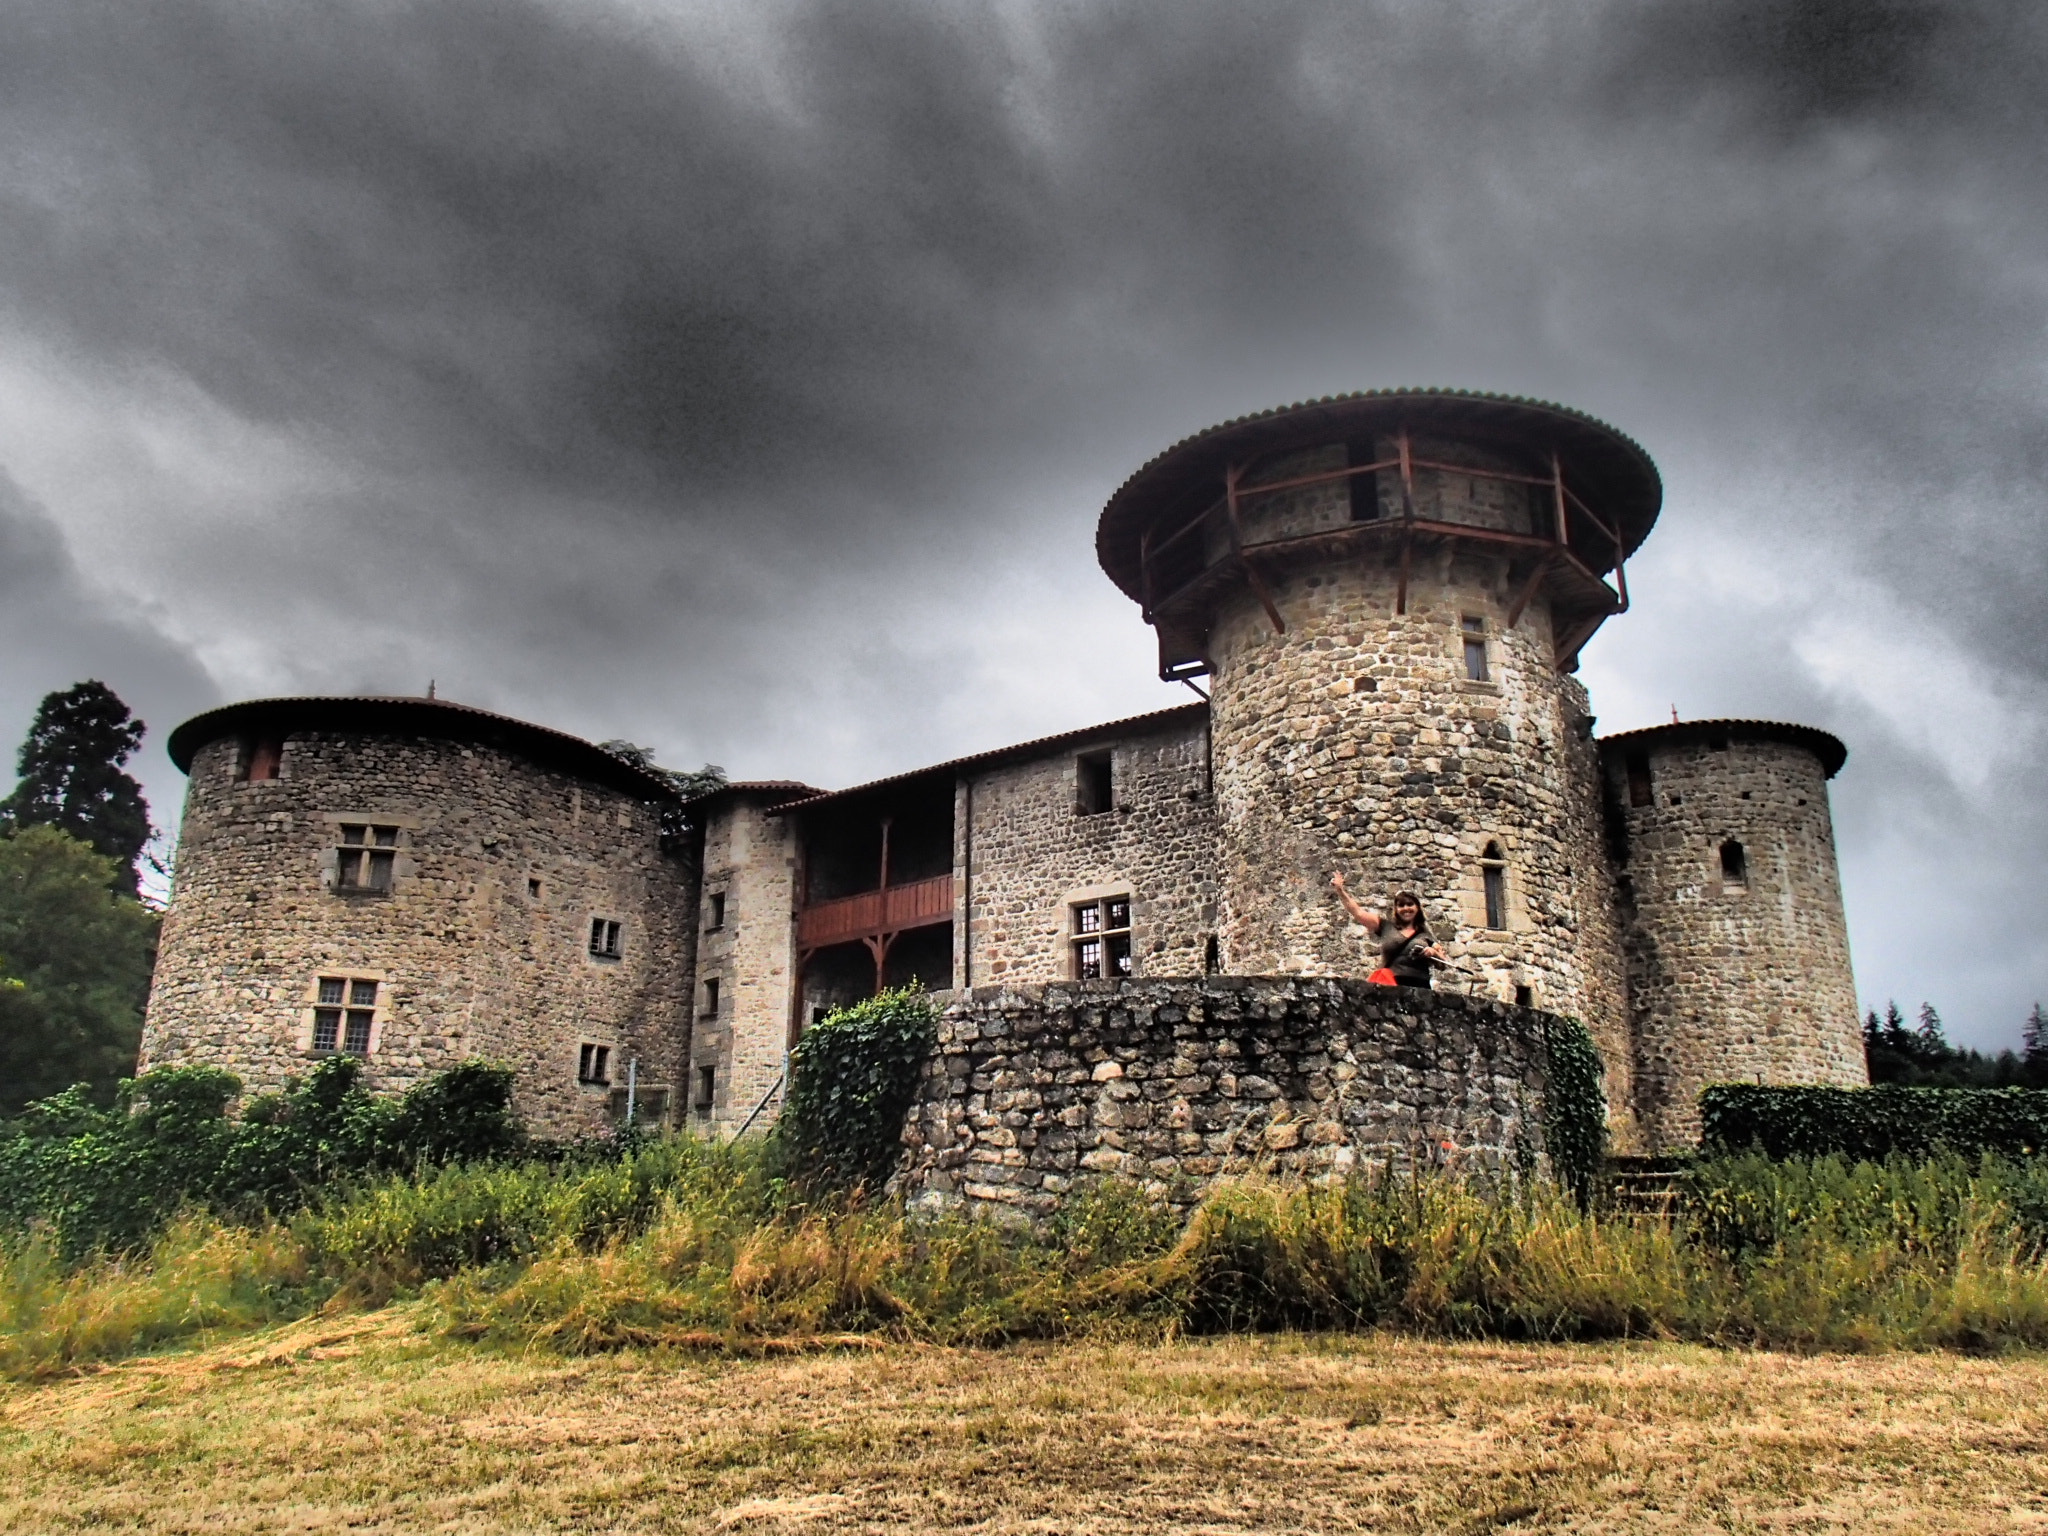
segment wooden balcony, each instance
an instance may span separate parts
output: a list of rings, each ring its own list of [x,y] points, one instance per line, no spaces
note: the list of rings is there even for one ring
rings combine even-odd
[[[949,874],[805,906],[798,915],[797,948],[807,952],[839,943],[875,938],[953,920],[953,877]]]

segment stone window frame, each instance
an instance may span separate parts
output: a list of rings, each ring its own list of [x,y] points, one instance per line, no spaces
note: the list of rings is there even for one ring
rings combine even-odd
[[[1077,752],[1074,756],[1074,814],[1077,819],[1091,819],[1112,814],[1117,810],[1117,750],[1114,744]],[[1099,786],[1094,781],[1098,770],[1101,776]]]
[[[1068,980],[1104,980],[1135,979],[1138,975],[1140,905],[1130,881],[1112,881],[1093,884],[1068,891],[1061,900],[1059,924],[1066,953],[1063,960],[1063,971]],[[1104,940],[1101,966],[1106,972],[1111,962],[1108,939],[1123,939],[1127,947],[1124,957],[1129,971],[1090,978],[1083,975],[1083,947],[1092,940]],[[1122,903],[1126,922],[1122,928],[1110,926],[1112,914],[1108,909],[1112,903]],[[1083,913],[1093,908],[1099,915],[1100,928],[1082,929]]]
[[[414,850],[422,822],[418,815],[388,810],[325,811],[318,814],[323,833],[319,867],[321,889],[327,894],[354,899],[382,899],[392,897],[418,872]],[[393,854],[391,877],[388,887],[340,886],[339,881],[344,827],[363,826],[367,838],[375,835],[366,829],[393,828],[397,838],[388,851]],[[355,846],[372,852],[383,851],[365,844]]]
[[[623,963],[626,934],[626,919],[593,910],[589,915],[585,933],[584,958],[590,963],[607,967]]]
[[[306,982],[297,1043],[300,1054],[317,1058],[339,1055],[354,1055],[366,1061],[378,1055],[388,1016],[392,988],[388,973],[366,967],[344,966],[319,966]],[[355,1052],[345,1049],[347,1013],[362,1011],[345,1001],[339,1004],[322,1002],[320,992],[322,980],[341,980],[346,999],[358,982],[376,986],[375,999],[369,1010],[371,1017],[368,1039],[364,1051]],[[343,1014],[335,1048],[317,1048],[315,1042],[319,1013],[339,1007]]]
[[[611,1085],[610,1069],[612,1056],[616,1054],[616,1044],[612,1042],[579,1040],[576,1080],[579,1087],[598,1090],[609,1089]]]
[[[1484,830],[1472,836],[1466,858],[1467,877],[1463,883],[1462,917],[1466,926],[1483,935],[1514,935],[1527,926],[1517,922],[1521,904],[1520,882],[1515,872],[1514,842],[1507,833],[1497,830]],[[1503,926],[1494,927],[1487,921],[1486,874],[1489,869],[1500,870]],[[1488,857],[1489,848],[1499,849],[1499,858]]]
[[[1490,696],[1502,696],[1503,688],[1499,674],[1497,642],[1502,636],[1495,618],[1486,611],[1460,606],[1453,610],[1449,653],[1457,687],[1464,692]],[[1476,641],[1482,649],[1485,677],[1476,680],[1470,676],[1468,646]],[[1467,628],[1476,623],[1479,629]]]
[[[698,1017],[704,1020],[716,1020],[722,1018],[723,988],[723,976],[715,974],[702,977],[699,984],[701,995]]]
[[[241,784],[275,782],[284,777],[284,750],[289,737],[282,735],[250,734],[237,738],[231,764],[234,782]]]
[[[1730,831],[1713,844],[1709,867],[1712,877],[1717,881],[1720,893],[1725,896],[1746,896],[1752,888],[1754,881],[1748,847]],[[1735,850],[1735,862],[1739,867],[1738,872],[1730,874],[1728,852],[1731,847]]]
[[[730,902],[728,889],[722,889],[705,893],[706,919],[703,926],[705,932],[721,932],[727,925]]]
[[[699,1119],[710,1119],[715,1112],[719,1082],[719,1076],[716,1062],[699,1061],[694,1065],[695,1083],[695,1092],[691,1106],[693,1114]]]

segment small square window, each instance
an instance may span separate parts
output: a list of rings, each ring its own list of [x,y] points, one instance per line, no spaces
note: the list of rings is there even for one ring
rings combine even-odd
[[[591,923],[588,949],[591,956],[604,959],[619,959],[622,953],[622,925],[620,921],[603,918],[594,918]]]
[[[609,1084],[609,1046],[593,1043],[582,1043],[579,1053],[578,1081],[585,1084],[604,1085]]]
[[[276,738],[255,738],[244,743],[238,776],[242,780],[252,782],[273,781],[279,777],[281,761],[282,741]]]
[[[399,834],[398,827],[361,824],[342,824],[336,858],[336,890],[353,892],[385,893],[391,889]]]
[[[1134,974],[1131,927],[1131,897],[1122,896],[1074,904],[1072,911],[1073,952],[1072,973],[1078,979],[1103,979],[1128,977]]]
[[[332,978],[322,977],[318,983],[318,1001],[323,1004],[339,1005],[344,1001],[347,984],[345,978]]]

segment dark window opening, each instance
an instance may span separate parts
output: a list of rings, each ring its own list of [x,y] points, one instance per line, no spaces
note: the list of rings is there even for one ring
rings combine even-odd
[[[709,894],[708,900],[707,931],[720,929],[725,925],[726,903],[726,895],[722,892]]]
[[[373,1020],[380,984],[375,980],[340,977],[322,977],[318,979],[312,1045],[316,1052],[330,1053],[336,1050],[365,1057],[370,1051]]]
[[[1504,930],[1508,927],[1505,873],[1505,856],[1498,841],[1488,841],[1482,856],[1482,883],[1485,912],[1485,926],[1491,930]]]
[[[706,1018],[714,1018],[718,1016],[720,1003],[720,978],[706,978],[703,984],[704,1001],[702,1016]]]
[[[1081,756],[1077,760],[1077,793],[1076,810],[1078,815],[1087,816],[1106,813],[1114,809],[1113,756],[1109,751]]]
[[[578,1073],[578,1081],[585,1084],[609,1085],[609,1061],[610,1047],[601,1044],[585,1043],[580,1046]]]
[[[622,953],[622,926],[621,921],[595,917],[591,923],[588,949],[591,956],[603,959],[619,959]]]
[[[542,894],[542,882],[537,878],[529,877],[527,881],[527,891],[529,899],[538,900]]]
[[[1210,934],[1205,938],[1204,955],[1204,969],[1206,974],[1217,974],[1221,971],[1220,952],[1220,940],[1218,935]]]
[[[1517,984],[1514,989],[1514,1002],[1517,1007],[1528,1008],[1533,1006],[1533,992],[1531,987],[1525,984]]]
[[[384,893],[392,888],[398,827],[343,823],[337,853],[336,889],[341,891]]]
[[[1354,522],[1375,521],[1381,516],[1377,471],[1352,474],[1348,479],[1350,520]],[[1375,444],[1369,440],[1352,442],[1347,445],[1348,466],[1356,468],[1377,462]]]
[[[1746,856],[1742,843],[1731,838],[1723,842],[1719,850],[1720,865],[1723,879],[1732,884],[1746,884]]]
[[[1073,975],[1078,979],[1110,979],[1133,976],[1130,897],[1122,896],[1073,905]]]
[[[1648,755],[1644,752],[1629,752],[1625,760],[1629,803],[1632,808],[1652,805],[1654,801],[1654,792]]]
[[[277,780],[281,762],[282,741],[277,738],[255,738],[244,743],[239,778],[252,782]]]
[[[699,1117],[708,1117],[714,1108],[716,1080],[715,1067],[710,1065],[703,1065],[698,1068],[698,1095],[694,1108]]]
[[[1489,681],[1485,621],[1482,617],[1466,615],[1461,620],[1465,674],[1468,680],[1482,682]]]

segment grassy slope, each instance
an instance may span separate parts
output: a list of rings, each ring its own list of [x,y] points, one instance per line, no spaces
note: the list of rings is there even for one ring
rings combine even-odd
[[[1521,1346],[1279,1336],[1161,1345],[1067,1344],[972,1352],[899,1345],[825,1355],[748,1359],[623,1354],[581,1359],[499,1353],[420,1335],[407,1308],[293,1326],[199,1351],[141,1360],[64,1382],[0,1389],[0,1529],[30,1531],[677,1531],[1183,1531],[2048,1531],[2048,1359],[1943,1356],[1797,1357],[1665,1345]]]

